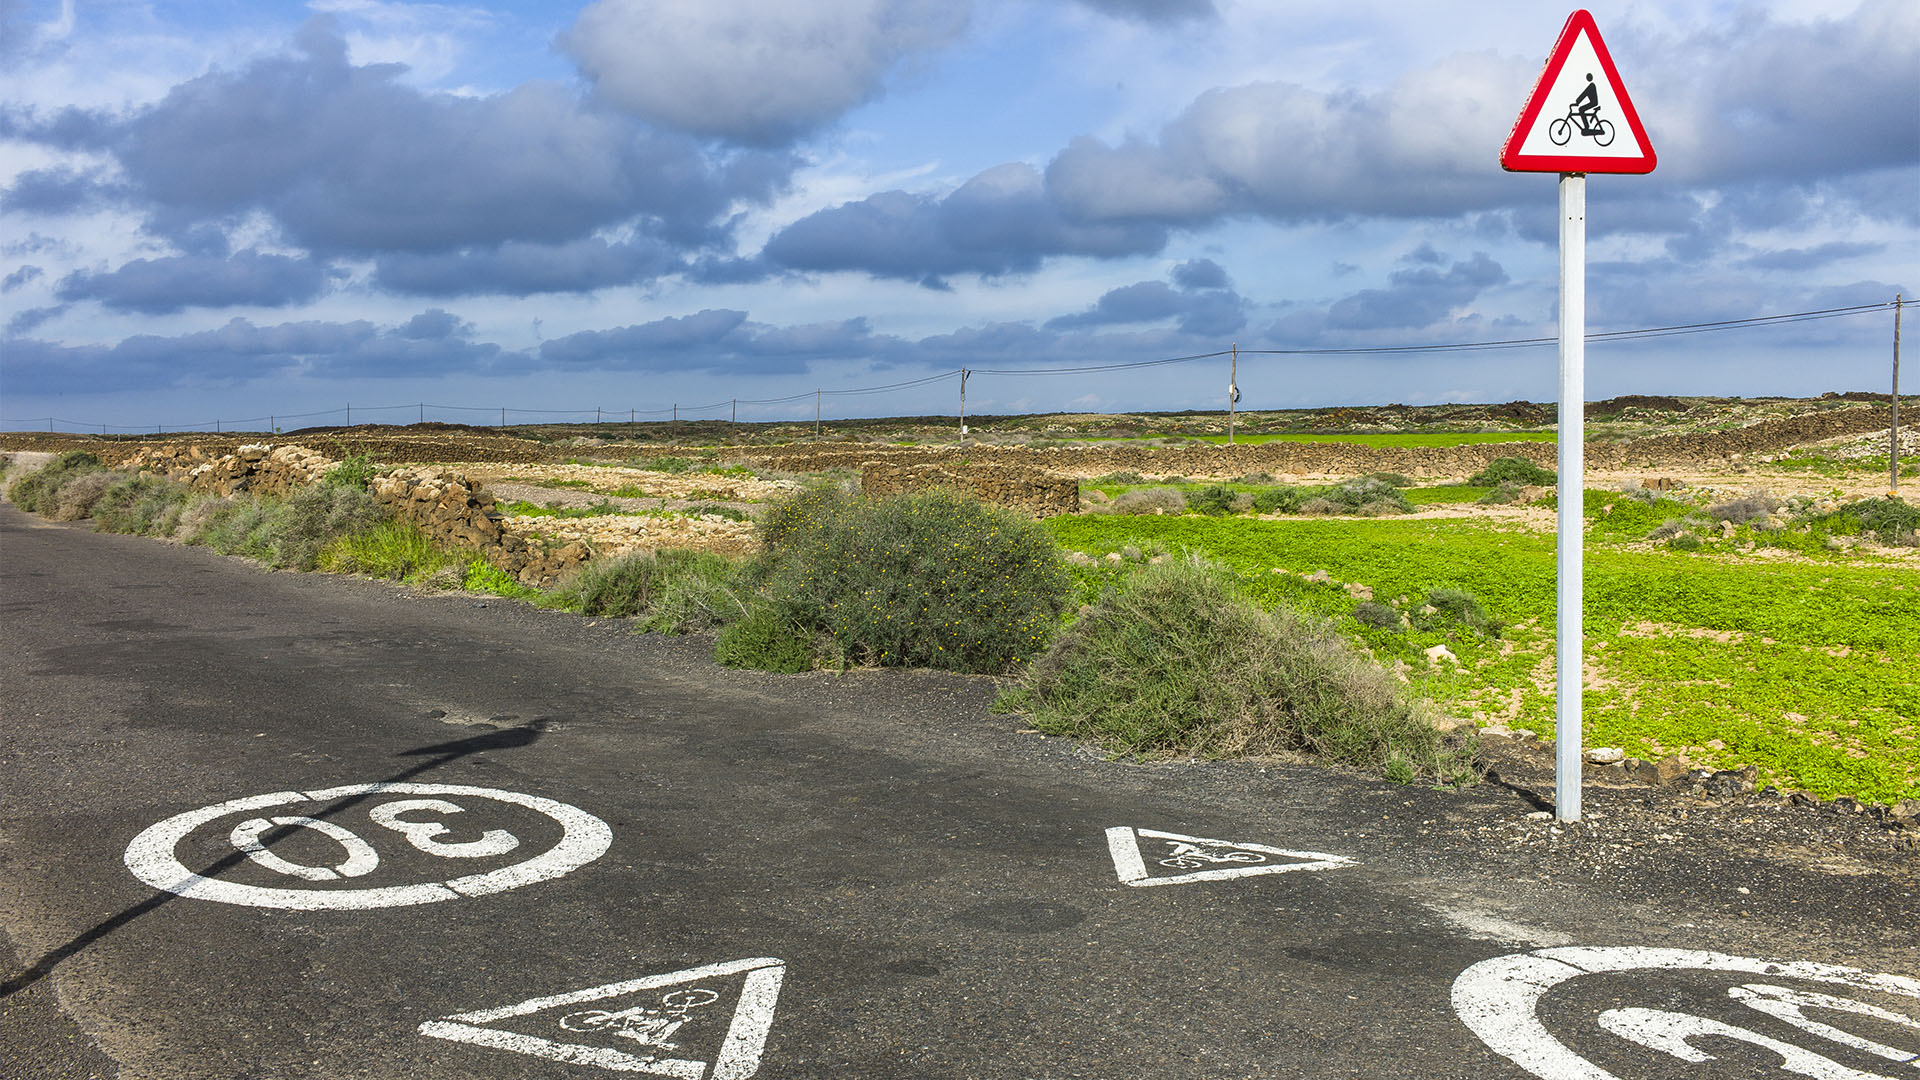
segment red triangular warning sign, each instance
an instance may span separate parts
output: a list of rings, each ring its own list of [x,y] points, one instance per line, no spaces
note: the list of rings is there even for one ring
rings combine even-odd
[[[1500,163],[1505,170],[1565,173],[1648,173],[1657,165],[1655,153],[1590,13],[1579,9],[1572,13],[1501,152]]]

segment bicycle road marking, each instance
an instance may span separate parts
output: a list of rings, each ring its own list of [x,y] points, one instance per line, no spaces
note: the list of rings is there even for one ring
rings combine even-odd
[[[1290,850],[1254,843],[1203,838],[1155,830],[1118,826],[1106,830],[1109,851],[1119,880],[1129,886],[1146,887],[1230,879],[1289,872],[1333,869],[1356,864],[1350,857],[1320,852]],[[1151,876],[1140,841],[1166,844],[1166,851],[1155,851],[1155,865],[1187,871],[1173,875]]]
[[[298,910],[340,909],[351,910],[422,904],[492,894],[560,877],[602,856],[611,847],[612,831],[604,821],[574,806],[546,798],[498,789],[463,785],[382,782],[346,785],[310,791],[284,791],[235,799],[175,815],[144,830],[128,846],[123,861],[135,876],[153,887],[185,897],[237,905]],[[198,828],[226,816],[306,803],[384,795],[482,798],[533,810],[559,823],[564,834],[552,848],[513,865],[443,881],[348,890],[271,888],[205,877],[188,869],[175,854],[179,843]],[[235,849],[265,868],[310,882],[368,875],[377,869],[378,856],[364,840],[343,826],[298,815],[281,815],[269,819],[253,818],[236,825],[229,838]],[[417,820],[420,814],[464,812],[467,808],[438,799],[415,799],[375,805],[374,824],[401,834],[418,850],[443,858],[468,858],[506,853],[519,846],[519,839],[504,830],[491,830],[470,844],[442,844],[434,839],[448,831],[443,823]],[[347,860],[335,868],[302,867],[275,856],[260,844],[260,836],[273,826],[302,826],[334,839],[346,851]]]
[[[690,1080],[744,1080],[757,1074],[787,966],[778,958],[760,957],[714,964],[530,999],[513,1005],[454,1014],[421,1024],[417,1032],[424,1036],[494,1048],[562,1062]],[[681,1051],[682,1029],[720,998],[718,992],[689,984],[726,979],[745,975],[734,1012],[714,1056],[710,1074],[705,1060],[651,1051]],[[595,1002],[637,996],[641,1002],[623,1009],[569,1010],[552,1020],[558,1031],[626,1039],[628,1044],[596,1046],[581,1040],[566,1041],[493,1026]],[[681,985],[691,988],[660,993],[657,1006],[650,992]]]
[[[1757,975],[1773,979],[1811,981],[1920,999],[1920,979],[1813,962],[1778,962],[1703,951],[1642,947],[1557,947],[1487,959],[1467,968],[1454,982],[1451,1000],[1459,1017],[1487,1046],[1544,1080],[1620,1080],[1617,1076],[1581,1057],[1554,1037],[1536,1015],[1537,1006],[1551,988],[1588,974],[1650,970],[1686,970]],[[1687,1043],[1687,1036],[1710,1035],[1737,1039],[1781,1054],[1790,1072],[1833,1080],[1881,1080],[1880,1074],[1848,1069],[1816,1053],[1718,1021],[1654,1009],[1614,1008],[1599,1015],[1602,1028],[1638,1045],[1696,1064],[1713,1058]],[[1729,997],[1841,1045],[1910,1064],[1920,1063],[1920,1056],[1861,1038],[1799,1015],[1803,1006],[1830,1008],[1920,1028],[1920,1020],[1861,1002],[1756,983],[1728,990]]]

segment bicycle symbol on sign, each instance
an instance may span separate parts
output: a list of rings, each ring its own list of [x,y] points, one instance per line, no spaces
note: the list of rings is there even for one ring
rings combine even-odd
[[[1583,136],[1593,138],[1601,148],[1610,145],[1616,135],[1612,122],[1597,117],[1600,107],[1593,75],[1587,74],[1587,84],[1569,106],[1566,117],[1554,120],[1548,127],[1549,138],[1557,146],[1565,146],[1576,129]]]
[[[1258,864],[1267,862],[1267,856],[1258,852],[1215,847],[1210,849],[1193,843],[1169,840],[1169,857],[1160,859],[1158,865],[1180,869],[1197,869],[1208,865],[1229,864]]]
[[[605,1032],[646,1045],[668,1050],[679,1049],[671,1039],[688,1021],[688,1014],[717,1000],[719,996],[716,992],[701,988],[668,991],[663,995],[659,1008],[643,1005],[617,1011],[586,1010],[565,1015],[558,1022],[563,1029],[575,1032]]]

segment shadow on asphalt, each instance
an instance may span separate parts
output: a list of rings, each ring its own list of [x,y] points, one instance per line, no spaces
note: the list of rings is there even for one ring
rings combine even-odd
[[[43,980],[62,962],[148,913],[180,898],[176,893],[161,892],[106,919],[41,957],[24,971],[0,984],[0,1000],[9,997]],[[399,783],[462,758],[487,751],[525,747],[537,741],[545,731],[545,720],[536,720],[528,725],[402,751],[394,756],[428,758],[386,779],[384,783]],[[237,866],[250,856],[238,849],[197,873],[206,878]],[[316,816],[322,818],[337,815],[379,793],[371,792],[344,800]],[[299,827],[285,825],[260,837],[262,845],[293,835]]]
[[[1537,811],[1555,811],[1555,803],[1550,797],[1511,781],[1502,776],[1497,769],[1488,771],[1484,776],[1484,783],[1504,789],[1513,794]]]

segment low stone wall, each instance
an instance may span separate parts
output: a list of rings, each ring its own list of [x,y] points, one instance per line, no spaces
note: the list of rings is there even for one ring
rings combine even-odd
[[[1016,466],[971,464],[950,468],[937,464],[902,464],[873,460],[862,464],[862,492],[870,496],[886,496],[942,487],[953,488],[992,505],[1022,510],[1039,517],[1078,513],[1078,480],[1037,469]]]
[[[1615,444],[1589,444],[1586,450],[1589,467],[1646,467],[1739,461],[1821,440],[1885,429],[1891,426],[1891,409],[1887,406],[1866,406],[1765,421],[1721,432],[1657,436]]]
[[[306,447],[290,444],[275,446],[255,443],[238,446],[233,452],[217,453],[197,444],[172,444],[142,449],[123,462],[125,467],[158,473],[197,489],[225,496],[243,492],[283,496],[300,487],[320,481],[338,462]]]

